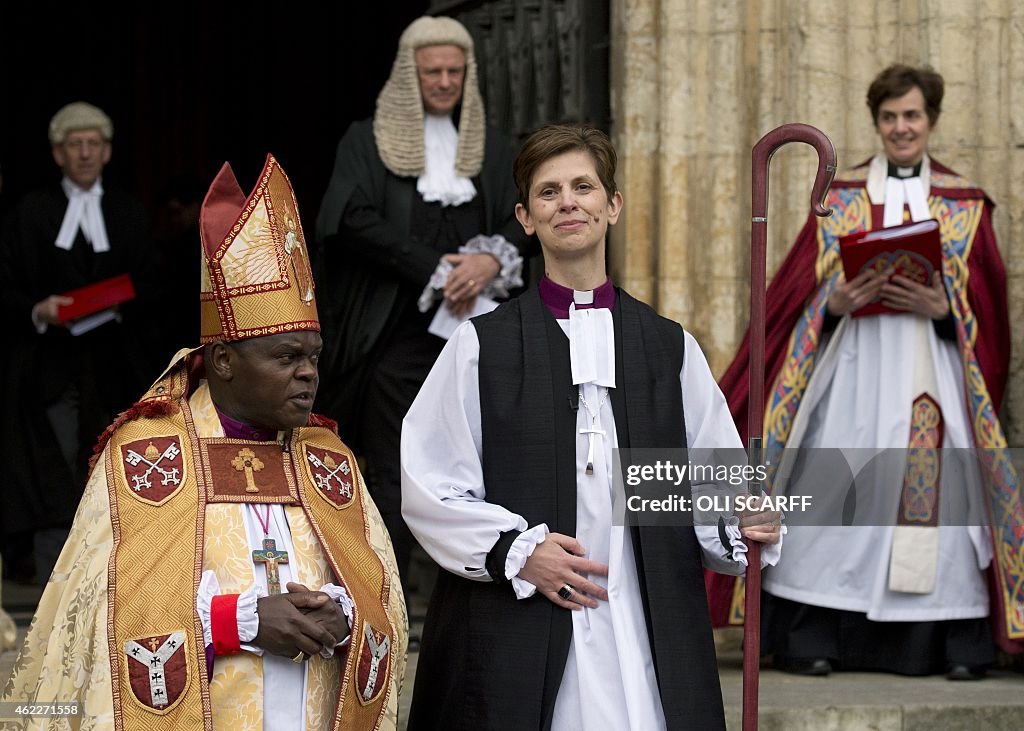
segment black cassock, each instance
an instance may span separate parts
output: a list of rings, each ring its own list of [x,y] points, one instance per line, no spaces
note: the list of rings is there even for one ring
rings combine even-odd
[[[446,341],[426,331],[438,305],[421,314],[416,303],[443,254],[454,253],[475,235],[500,235],[520,249],[527,239],[514,214],[517,196],[512,180],[512,149],[497,132],[488,129],[482,171],[472,179],[478,194],[473,200],[456,207],[424,202],[417,190],[417,177],[393,175],[383,164],[377,150],[370,119],[352,124],[338,145],[334,171],[317,220],[320,249],[317,262],[317,300],[325,337],[317,410],[338,421],[339,435],[366,460],[366,481],[391,536],[400,571],[405,578],[413,540],[401,516],[399,453],[401,422]]]
[[[0,304],[7,341],[2,369],[3,411],[0,433],[6,475],[2,483],[4,533],[69,527],[83,490],[93,444],[117,413],[127,408],[143,393],[156,369],[155,363],[167,362],[177,347],[190,344],[164,343],[160,341],[160,323],[151,304],[158,282],[146,214],[140,201],[116,190],[105,190],[101,202],[110,250],[96,254],[80,229],[70,251],[54,245],[69,202],[59,184],[24,197],[5,223],[0,241]],[[76,337],[62,327],[51,327],[39,335],[31,322],[31,306],[44,299],[126,272],[132,277],[138,298],[121,306],[122,322],[111,322]],[[75,447],[70,463],[58,443],[55,421]],[[59,414],[61,404],[77,404],[77,420]]]

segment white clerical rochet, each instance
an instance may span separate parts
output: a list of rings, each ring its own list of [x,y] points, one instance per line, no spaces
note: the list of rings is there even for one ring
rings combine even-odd
[[[367,680],[364,686],[363,693],[364,700],[369,701],[375,695],[380,664],[388,654],[390,643],[390,636],[385,635],[382,641],[378,644],[372,628],[368,623],[364,623],[364,634],[370,656],[370,665]]]
[[[149,667],[149,680],[152,705],[157,708],[169,705],[164,666],[170,658],[182,645],[184,641],[184,632],[174,632],[158,647],[154,647],[152,651],[133,640],[126,642],[125,647],[126,653],[143,664]]]

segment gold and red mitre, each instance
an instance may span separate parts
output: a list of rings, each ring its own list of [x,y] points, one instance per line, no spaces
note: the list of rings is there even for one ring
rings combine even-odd
[[[248,197],[243,193],[228,163],[223,165],[205,197],[200,214],[200,229],[203,250],[201,292],[201,342],[205,344],[218,340],[231,341],[295,331],[320,330],[309,258],[294,192],[287,176],[273,156],[269,154],[256,186]]]

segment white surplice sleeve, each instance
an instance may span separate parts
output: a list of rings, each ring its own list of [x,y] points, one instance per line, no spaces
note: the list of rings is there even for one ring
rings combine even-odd
[[[733,459],[744,449],[726,400],[714,378],[702,350],[690,333],[685,331],[685,350],[680,380],[685,415],[687,444],[692,459],[703,460],[714,450],[726,450]],[[718,525],[696,525],[695,530],[702,547],[704,564],[707,568],[721,573],[737,575],[742,574],[747,565],[746,550],[736,516],[723,515],[725,525],[720,532]],[[693,497],[703,494],[726,493],[734,496],[742,491],[742,486],[721,483],[692,481]],[[782,541],[781,536],[778,544],[762,544],[761,567],[776,565],[780,557]],[[783,537],[787,529],[784,524],[781,529]],[[728,547],[723,541],[723,537],[728,540]]]
[[[479,343],[473,323],[461,324],[445,346],[404,419],[401,437],[402,513],[409,528],[426,551],[440,566],[458,575],[480,581],[492,580],[485,567],[486,558],[503,532],[527,530],[527,520],[499,505],[487,502],[481,460],[481,418],[478,381]]]
[[[261,655],[263,649],[249,644],[257,636],[258,630],[257,600],[263,595],[256,584],[239,594],[236,606],[236,620],[241,649]],[[208,647],[213,644],[212,634],[211,609],[213,597],[220,593],[220,585],[215,573],[206,569],[202,574],[200,585],[197,592],[196,609],[202,625],[204,637],[204,644]]]

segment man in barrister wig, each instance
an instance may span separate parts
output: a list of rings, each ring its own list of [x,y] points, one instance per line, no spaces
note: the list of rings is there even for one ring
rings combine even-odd
[[[333,423],[310,412],[318,384],[317,364],[322,343],[304,235],[290,183],[274,158],[269,156],[254,191],[246,197],[226,164],[213,182],[202,207],[201,348],[181,350],[145,395],[105,431],[71,534],[43,596],[3,700],[31,703],[74,702],[96,728],[143,729],[368,729],[396,727],[398,692],[405,669],[406,616],[389,539],[349,449],[337,438]]]
[[[317,233],[324,246],[321,306],[333,336],[326,342],[324,366],[329,378],[317,407],[338,420],[341,433],[366,460],[367,482],[389,529],[403,579],[408,573],[414,542],[401,515],[401,477],[398,465],[402,420],[445,342],[428,329],[441,307],[465,318],[480,296],[504,298],[523,284],[521,249],[528,239],[514,219],[515,189],[510,176],[514,149],[501,133],[487,127],[472,36],[459,21],[445,17],[421,17],[411,23],[401,35],[391,74],[378,97],[374,117],[353,123],[339,142],[332,175],[317,221]]]
[[[135,196],[110,184],[104,173],[113,156],[114,125],[105,111],[85,102],[74,102],[61,108],[50,120],[48,134],[52,159],[62,174],[45,187],[27,194],[14,208],[0,238],[0,314],[5,324],[5,355],[2,382],[4,410],[0,418],[0,449],[6,469],[0,497],[4,505],[2,527],[4,538],[29,533],[15,543],[33,548],[37,581],[45,583],[61,549],[84,489],[95,436],[146,387],[156,366],[149,363],[154,325],[148,295],[153,290],[156,263],[144,207]],[[94,328],[74,334],[62,317],[62,307],[73,303],[63,294],[127,273],[139,296],[93,318]]]
[[[994,659],[993,636],[1007,652],[1024,650],[1024,591],[1020,579],[1024,522],[1018,478],[1006,456],[1006,440],[997,417],[1008,373],[1009,337],[1005,273],[992,226],[992,203],[980,188],[928,156],[928,140],[940,114],[943,78],[930,69],[895,65],[879,73],[866,97],[884,151],[837,177],[827,202],[835,212],[828,219],[811,216],[769,287],[765,430],[767,462],[776,463],[799,446],[820,455],[820,448],[843,448],[852,462],[871,460],[872,476],[852,489],[834,473],[819,481],[808,469],[780,470],[788,489],[824,501],[836,494],[852,525],[844,525],[839,514],[828,525],[790,526],[786,556],[765,575],[765,647],[783,670],[821,676],[833,670],[877,670],[916,675],[947,672],[951,679],[977,679]],[[887,268],[869,269],[846,281],[839,253],[839,236],[937,218],[942,244],[942,270],[921,284]],[[747,343],[720,382],[739,425],[747,424]],[[711,580],[713,617],[719,623],[742,621],[741,593],[716,576]],[[858,316],[858,309],[878,300],[891,312]],[[974,447],[979,460],[951,469]]]

